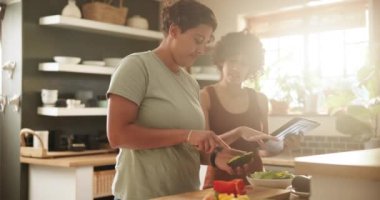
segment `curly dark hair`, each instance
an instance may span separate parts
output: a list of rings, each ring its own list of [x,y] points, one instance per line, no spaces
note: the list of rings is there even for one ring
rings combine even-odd
[[[250,73],[261,72],[262,70],[264,59],[264,50],[261,42],[258,37],[246,31],[240,32],[232,32],[227,34],[220,39],[216,44],[213,50],[212,54],[213,60],[220,70],[221,70],[225,61],[234,56],[241,55],[248,59],[249,63],[256,63],[252,67]]]
[[[211,26],[215,30],[217,26],[217,21],[215,16],[212,10],[206,6],[194,0],[179,0],[173,4],[165,7],[162,12],[162,16],[163,30],[164,34],[167,36],[170,25],[174,24],[180,27],[181,31],[184,32],[199,25],[204,24]]]

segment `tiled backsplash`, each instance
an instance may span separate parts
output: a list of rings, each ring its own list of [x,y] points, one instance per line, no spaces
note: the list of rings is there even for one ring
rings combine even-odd
[[[316,155],[319,154],[331,153],[347,151],[358,150],[363,149],[363,143],[354,140],[349,137],[343,136],[304,136],[302,140],[301,141],[301,146],[298,148],[292,150],[292,154],[295,156]]]

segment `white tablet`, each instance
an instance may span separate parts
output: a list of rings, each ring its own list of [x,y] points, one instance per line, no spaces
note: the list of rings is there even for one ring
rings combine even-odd
[[[303,118],[297,117],[290,120],[290,121],[283,125],[279,128],[271,133],[271,135],[275,136],[279,139],[282,140],[284,139],[286,135],[291,134],[307,133],[309,131],[319,126],[320,124],[318,122]]]

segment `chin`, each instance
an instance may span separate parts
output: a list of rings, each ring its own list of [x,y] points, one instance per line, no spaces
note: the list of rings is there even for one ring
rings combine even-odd
[[[195,60],[190,60],[192,61],[186,61],[180,64],[180,66],[185,67],[189,67],[193,66],[193,65],[195,62]]]
[[[232,86],[232,85],[241,86],[242,83],[240,81],[228,80],[228,84]]]

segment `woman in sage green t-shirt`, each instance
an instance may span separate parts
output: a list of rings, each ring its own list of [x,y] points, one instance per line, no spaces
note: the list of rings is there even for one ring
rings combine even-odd
[[[107,94],[109,98],[109,108],[107,120],[107,134],[111,146],[120,149],[117,159],[116,174],[112,188],[115,199],[130,200],[144,200],[156,197],[198,190],[199,186],[199,170],[200,164],[210,164],[210,154],[218,145],[224,148],[211,159],[211,163],[220,169],[232,173],[243,173],[247,166],[233,170],[225,163],[231,158],[241,153],[228,147],[213,131],[205,130],[205,123],[202,110],[199,101],[199,87],[197,83],[182,67],[187,67],[192,65],[197,57],[205,52],[207,43],[212,40],[214,31],[217,25],[213,12],[207,7],[193,0],[180,0],[164,9],[162,15],[164,38],[159,46],[152,51],[143,52],[132,54],[124,58],[113,75]]]

